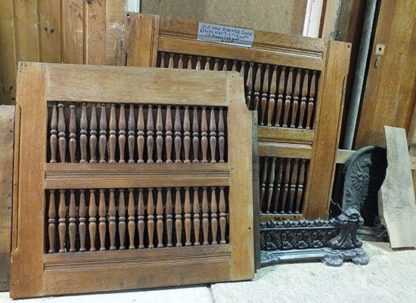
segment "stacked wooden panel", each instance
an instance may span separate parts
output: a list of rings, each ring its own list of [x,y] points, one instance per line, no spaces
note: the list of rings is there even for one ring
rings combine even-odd
[[[326,43],[322,40],[255,31],[253,44],[251,48],[197,41],[198,22],[178,20],[172,18],[138,14],[131,14],[126,38],[127,44],[127,65],[144,66],[152,66],[166,68],[229,71],[239,71],[244,78],[246,103],[250,110],[258,111],[259,164],[259,201],[262,220],[327,217],[334,173],[343,104],[344,86],[349,64],[350,44],[338,42],[330,42]]]
[[[251,116],[243,102],[242,79],[237,73],[213,73],[136,68],[22,63],[19,68],[17,104],[21,110],[19,156],[15,163],[18,180],[14,206],[11,297],[20,297],[201,283],[252,278],[254,265],[253,252],[251,162]]]

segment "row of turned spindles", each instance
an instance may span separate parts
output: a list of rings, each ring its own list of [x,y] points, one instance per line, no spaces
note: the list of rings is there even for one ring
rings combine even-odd
[[[49,162],[112,163],[165,163],[226,162],[226,113],[226,109],[215,107],[210,108],[202,107],[146,105],[87,104],[75,104],[53,103],[50,118],[50,155]],[[109,118],[107,110],[109,105]],[[79,120],[76,114],[80,115]],[[69,114],[65,111],[69,110]]]
[[[301,213],[304,196],[305,181],[307,172],[308,160],[302,159],[276,158],[274,157],[261,157],[260,160],[261,170],[260,175],[261,179],[260,186],[260,199],[261,211],[264,213],[281,213],[296,214]]]
[[[222,187],[199,188],[169,188],[127,189],[49,190],[47,222],[48,228],[48,240],[47,249],[48,253],[62,252],[74,252],[153,248],[158,247],[172,247],[222,244],[227,243],[227,214],[226,189]]]
[[[234,60],[177,54],[160,52],[159,55],[159,67],[177,68],[198,69],[222,71],[238,71],[243,75],[245,83],[246,102],[250,110],[258,110],[259,118],[258,116],[259,125],[271,126],[288,128],[309,129],[313,129],[314,118],[316,107],[316,95],[318,72],[314,70],[297,69],[281,66]]]

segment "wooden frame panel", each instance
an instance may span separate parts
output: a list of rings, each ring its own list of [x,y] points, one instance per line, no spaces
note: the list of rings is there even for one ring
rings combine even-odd
[[[328,214],[329,200],[331,195],[336,152],[342,116],[344,84],[348,71],[350,44],[310,38],[255,31],[254,40],[251,48],[211,43],[197,40],[198,21],[180,20],[174,18],[140,14],[131,14],[128,26],[129,42],[127,49],[127,64],[133,66],[144,66],[217,70],[230,70],[242,71],[246,81],[246,96],[250,109],[259,109],[259,124],[258,129],[260,166],[264,166],[264,176],[259,176],[265,180],[260,182],[261,190],[260,201],[264,198],[269,187],[278,177],[278,173],[271,180],[268,176],[265,159],[272,157],[286,161],[288,167],[303,163],[298,173],[288,171],[286,179],[283,175],[277,182],[284,182],[285,197],[290,197],[289,190],[301,191],[295,195],[303,196],[302,212],[298,213],[291,209],[273,215],[277,218],[326,218]],[[256,98],[255,105],[273,99],[274,104],[281,102],[281,111],[292,111],[284,117],[291,125],[272,120],[273,114],[267,118],[269,105],[263,107],[249,105]],[[298,113],[298,120],[288,117],[298,112],[303,105],[305,114],[311,112],[311,125],[302,121]],[[299,180],[289,185],[292,174],[303,174],[305,169],[305,184]],[[274,76],[271,69],[277,70],[277,90],[272,91]],[[263,123],[261,117],[266,117],[267,123]],[[312,98],[312,110],[308,109]],[[263,84],[267,78],[270,83]],[[295,111],[293,102],[297,102]],[[303,160],[307,160],[307,169]],[[273,163],[270,169],[277,167]],[[291,105],[286,109],[288,101]]]
[[[169,70],[99,66],[63,65],[22,62],[19,67],[17,103],[21,110],[20,136],[15,139],[19,154],[15,161],[17,189],[14,194],[13,243],[11,277],[11,297],[15,298],[150,287],[251,279],[254,271],[252,185],[250,176],[252,172],[251,122],[250,114],[243,102],[242,79],[237,73],[206,73],[198,71],[184,71],[179,73]],[[199,186],[227,186],[229,239],[227,243],[189,246],[126,250],[116,249],[97,252],[73,249],[77,252],[66,252],[65,246],[58,254],[51,246],[47,252],[48,230],[48,201],[45,188],[57,188],[63,192],[67,187],[72,192],[74,188],[90,187],[94,188],[129,187],[141,188],[150,186],[160,188]],[[78,106],[83,102],[108,102],[151,103],[185,105],[222,106],[227,108],[227,158],[225,163],[186,163],[158,164],[116,163],[112,164],[46,163],[49,154],[45,138],[49,138],[48,127],[48,102],[57,100]],[[120,91],[120,96],[110,91],[108,84]],[[76,172],[87,177],[76,180]],[[170,172],[170,182],[162,180]],[[67,221],[59,214],[60,224]],[[190,91],[187,85],[192,85],[195,91]],[[72,85],[73,94],[69,96],[69,90]],[[94,180],[86,180],[95,176],[101,176]],[[74,215],[69,214],[70,223]],[[66,211],[60,206],[59,212]],[[163,93],[170,94],[168,99]],[[154,84],[160,79],[159,85]],[[111,179],[105,176],[115,176]]]

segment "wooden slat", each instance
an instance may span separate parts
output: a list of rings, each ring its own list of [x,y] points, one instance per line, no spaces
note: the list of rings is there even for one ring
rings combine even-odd
[[[13,11],[13,5],[14,1],[10,0],[5,1],[0,1],[0,100],[2,104],[13,104],[16,91],[16,85],[15,81],[16,75],[16,55],[15,51],[16,47],[15,38],[15,31]]]
[[[81,64],[85,62],[84,55],[84,3],[87,3],[82,0],[62,0],[62,29],[61,29],[63,37],[62,36],[63,43],[62,54],[62,58],[64,63],[68,63]]]
[[[0,159],[0,164],[1,168],[0,173],[0,291],[8,290],[9,286],[10,257],[11,235],[11,219],[12,201],[13,179],[13,159],[14,120],[15,109],[14,106],[0,106]]]
[[[350,50],[351,45],[349,44],[331,41],[328,46],[326,73],[321,78],[322,83],[320,92],[318,98],[320,102],[319,108],[316,116],[318,117],[313,154],[314,154],[309,171],[309,182],[307,192],[307,197],[304,207],[304,214],[306,218],[326,218],[328,215],[329,202],[331,195],[333,178],[334,178],[336,154],[339,138],[346,79],[348,69]]]
[[[46,98],[50,100],[87,101],[98,102],[97,97],[100,93],[99,102],[128,102],[137,103],[150,100],[158,104],[182,104],[222,106],[227,104],[225,88],[227,73],[218,74],[214,72],[194,71],[181,71],[169,69],[121,68],[106,66],[94,66],[89,69],[84,69],[80,66],[72,65],[65,66],[59,65],[50,65],[48,69],[48,85]],[[132,76],[137,80],[136,85],[132,86],[128,83]],[[72,74],[78,77],[67,77]],[[77,86],[77,91],[72,89]],[[117,81],[119,85],[113,85]]]
[[[261,142],[272,142],[291,143],[308,144],[312,144],[315,134],[313,130],[305,130],[282,128],[262,126],[258,126],[258,137]]]
[[[385,130],[387,153],[387,167],[386,176],[378,194],[379,214],[387,230],[391,247],[393,248],[416,247],[416,236],[414,229],[416,222],[416,208],[415,197],[411,172],[410,167],[410,160],[407,148],[406,134],[404,129],[385,126]]]
[[[161,165],[156,163],[139,165],[123,164],[100,163],[94,164],[85,163],[73,164],[50,163],[46,164],[45,179],[45,188],[49,189],[58,188],[94,188],[99,181],[100,188],[135,188],[139,187],[143,188],[156,186],[164,187],[203,186],[229,186],[229,165],[224,163],[201,163],[186,167],[180,164],[174,163],[168,163]]]
[[[39,6],[38,8],[39,12],[39,18],[40,50],[40,60],[44,62],[59,63],[62,61],[61,48],[62,43],[61,20],[61,8],[60,1],[52,0],[39,0]]]
[[[259,156],[275,157],[290,158],[311,159],[312,155],[312,148],[310,145],[300,144],[273,143],[270,142],[258,142],[258,152]]]
[[[105,34],[106,54],[106,58],[105,63],[111,65],[125,65],[125,62],[121,61],[123,60],[121,52],[121,42],[124,26],[125,12],[125,8],[126,0],[112,0],[110,1],[106,1],[106,22],[105,20],[106,27]]]
[[[85,52],[84,56],[85,56],[84,62],[87,64],[106,64],[106,3],[112,1],[106,0],[93,0],[85,2],[86,10],[85,8],[85,21],[84,33],[85,37]],[[78,62],[69,62],[72,63],[80,63]]]

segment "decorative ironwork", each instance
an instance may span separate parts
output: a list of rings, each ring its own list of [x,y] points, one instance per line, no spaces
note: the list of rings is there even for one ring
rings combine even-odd
[[[261,224],[260,236],[261,250],[261,259],[262,267],[287,261],[304,261],[321,259],[326,264],[332,266],[340,266],[345,261],[351,261],[356,264],[364,265],[368,263],[369,259],[365,251],[361,248],[362,242],[357,235],[357,228],[363,224],[363,219],[358,211],[351,207],[336,218],[327,221],[323,220],[306,221],[308,220],[278,222],[274,221],[265,222]]]

